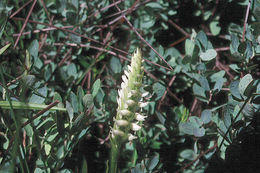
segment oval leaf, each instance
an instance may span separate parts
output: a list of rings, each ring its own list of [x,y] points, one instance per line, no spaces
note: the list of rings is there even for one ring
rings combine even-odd
[[[201,60],[205,61],[209,61],[213,59],[217,56],[217,52],[213,49],[210,49],[206,50],[206,52],[202,52],[200,55]]]
[[[159,156],[157,155],[153,155],[155,156],[150,157],[146,163],[146,165],[149,171],[150,169],[150,171],[153,170],[155,168],[159,161]]]
[[[194,127],[193,134],[193,135],[197,137],[201,137],[205,135],[205,130],[202,126],[201,128],[196,127],[195,129]]]
[[[206,109],[202,111],[201,115],[201,119],[203,122],[205,124],[209,123],[211,120],[212,113],[211,112],[209,109]]]
[[[101,86],[101,82],[99,78],[98,81],[97,79],[93,85],[92,92],[93,97],[95,97],[97,94]]]
[[[185,149],[187,150],[182,151],[180,154],[181,157],[188,160],[193,160],[194,159],[196,155],[193,150],[189,149]]]
[[[246,75],[240,80],[239,85],[239,91],[241,95],[244,95],[245,91],[249,85],[253,80],[252,76],[250,75],[252,74],[248,74]]]

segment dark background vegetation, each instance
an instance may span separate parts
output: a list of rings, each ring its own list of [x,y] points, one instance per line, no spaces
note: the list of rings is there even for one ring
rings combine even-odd
[[[256,0],[175,0],[171,1],[161,0],[120,1],[107,0],[103,1],[95,0],[86,1],[76,0],[19,0],[1,0],[0,5],[0,48],[12,43],[9,47],[1,53],[1,100],[8,103],[12,100],[41,105],[47,105],[59,100],[58,107],[65,107],[67,111],[49,111],[42,113],[34,108],[21,109],[0,107],[0,155],[0,171],[13,172],[105,172],[109,155],[109,132],[117,107],[116,99],[123,72],[129,62],[132,52],[139,46],[143,52],[145,72],[144,89],[151,94],[145,99],[150,103],[144,109],[148,117],[140,134],[134,145],[127,143],[120,156],[119,165],[121,172],[210,172],[256,172],[260,170],[258,162],[260,158],[259,138],[259,95],[260,27],[259,20],[260,2]],[[139,157],[134,167],[131,163],[131,156],[135,151]],[[28,124],[23,123],[35,119]]]

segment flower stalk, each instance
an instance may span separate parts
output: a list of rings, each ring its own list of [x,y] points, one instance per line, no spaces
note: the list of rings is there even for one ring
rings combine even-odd
[[[143,60],[140,49],[137,49],[133,55],[131,61],[131,65],[128,65],[128,70],[125,70],[122,79],[121,88],[118,92],[118,99],[117,97],[118,107],[116,117],[113,119],[114,121],[113,127],[111,129],[111,134],[110,139],[111,143],[110,164],[110,173],[117,173],[117,162],[122,144],[128,141],[132,142],[131,141],[137,138],[135,133],[140,130],[142,122],[145,120],[146,116],[143,116],[140,112],[142,107],[148,104],[142,102],[143,96],[148,94],[142,94],[141,92],[143,73],[144,75],[144,69],[142,65]]]

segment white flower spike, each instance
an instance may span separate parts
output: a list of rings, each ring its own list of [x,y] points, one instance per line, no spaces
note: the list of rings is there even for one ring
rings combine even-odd
[[[111,130],[112,132],[111,139],[114,144],[119,146],[128,139],[130,142],[138,137],[130,132],[135,132],[140,130],[143,121],[145,120],[146,116],[144,116],[138,112],[143,107],[148,104],[141,102],[145,96],[148,95],[147,91],[144,95],[141,91],[143,74],[144,74],[144,69],[142,65],[143,60],[140,49],[137,49],[133,55],[131,61],[131,65],[128,65],[128,70],[125,70],[122,79],[121,88],[118,92],[119,97],[117,99],[118,106],[116,118],[115,116],[114,121],[114,125]]]

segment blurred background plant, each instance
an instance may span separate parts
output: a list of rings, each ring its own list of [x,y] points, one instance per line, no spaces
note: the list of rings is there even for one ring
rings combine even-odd
[[[63,0],[0,0],[0,91],[1,95],[0,108],[0,171],[8,172],[106,172],[110,146],[109,133],[117,107],[117,91],[120,87],[121,77],[129,62],[131,55],[138,46],[142,48],[144,60],[144,89],[149,92],[149,104],[144,108],[147,118],[135,144],[126,143],[119,160],[118,165],[121,172],[256,172],[260,169],[257,160],[259,156],[259,124],[260,88],[259,79],[260,41],[259,0],[233,0],[225,1],[175,0],[171,1],[161,0],[120,0],[116,1],[110,0],[99,1]]]

